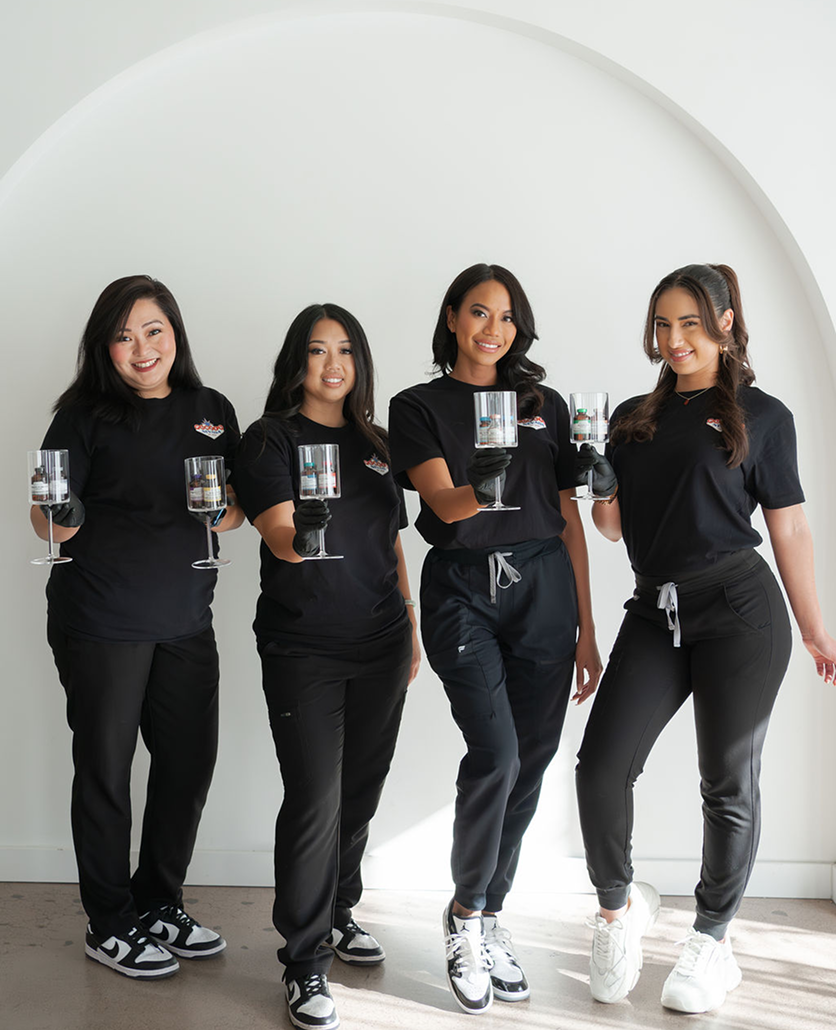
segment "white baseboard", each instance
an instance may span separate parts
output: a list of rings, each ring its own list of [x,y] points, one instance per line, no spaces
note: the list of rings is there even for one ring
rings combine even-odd
[[[836,864],[821,862],[783,862],[763,861],[756,864],[747,893],[754,897],[829,898],[836,901]],[[204,851],[195,852],[187,882],[192,885],[257,886],[271,887],[273,883],[273,852]],[[405,862],[402,854],[395,862],[371,852],[364,861],[364,884],[369,889],[410,890],[448,890],[451,884],[446,853],[435,856],[417,855],[413,862]],[[0,882],[73,882],[78,878],[73,850],[52,848],[6,848],[0,848]],[[517,889],[529,893],[592,893],[583,860],[578,858],[553,858],[542,862],[528,862],[518,878]],[[691,895],[698,876],[698,860],[641,859],[635,861],[635,878],[652,882],[663,895]]]

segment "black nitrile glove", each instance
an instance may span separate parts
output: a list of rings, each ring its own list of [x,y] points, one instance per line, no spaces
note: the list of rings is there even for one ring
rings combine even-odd
[[[40,505],[43,514],[47,517],[48,507],[52,508],[52,523],[68,528],[80,527],[85,522],[85,510],[83,502],[70,490],[69,499],[62,504],[50,506]]]
[[[189,514],[202,524],[204,525],[208,523],[211,527],[217,526],[226,515],[226,508],[212,510],[202,510],[198,511],[189,509]]]
[[[575,483],[579,486],[588,485],[588,472],[592,469],[592,492],[594,496],[603,498],[610,497],[614,492],[617,486],[617,477],[612,467],[604,455],[600,454],[590,443],[585,443],[580,446],[575,463]]]
[[[477,449],[469,456],[466,467],[466,475],[469,483],[473,488],[478,504],[490,504],[496,500],[495,480],[500,477],[500,490],[505,485],[505,471],[511,460],[511,455],[503,448],[495,447]]]
[[[319,552],[319,531],[324,530],[332,516],[325,500],[316,499],[298,501],[293,514],[293,521],[296,532],[292,542],[293,550],[301,557],[311,557]]]

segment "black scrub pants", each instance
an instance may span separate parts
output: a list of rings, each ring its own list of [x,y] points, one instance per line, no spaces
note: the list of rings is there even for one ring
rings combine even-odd
[[[654,582],[640,580],[615,643],[585,731],[576,772],[579,807],[589,873],[601,906],[614,911],[626,905],[632,876],[633,787],[658,736],[690,694],[693,698],[703,811],[703,849],[701,875],[696,891],[696,930],[721,940],[739,907],[754,864],[760,832],[759,780],[762,749],[771,712],[791,654],[791,631],[783,596],[767,564],[753,550],[736,553],[706,572],[677,581],[682,642],[674,649],[666,614],[655,606],[658,594]]]
[[[212,776],[217,752],[219,664],[213,629],[171,642],[115,642],[83,639],[63,633],[50,618],[47,635],[67,700],[67,719],[73,734],[72,752],[75,771],[72,788],[71,816],[82,903],[96,934],[107,937],[137,925],[141,914],[164,904],[182,904],[182,888]],[[129,778],[139,730],[151,757],[138,863],[133,878],[130,873],[131,805]]]
[[[571,561],[560,538],[552,538],[479,551],[431,549],[425,561],[421,582],[422,634],[428,661],[442,682],[468,749],[459,766],[451,864],[457,902],[469,910],[499,912],[515,876],[522,838],[536,810],[543,776],[558,747],[573,679],[577,628],[577,598]],[[496,590],[495,604],[491,602],[489,553],[500,551],[523,578],[508,588]],[[502,518],[491,514],[478,517]]]
[[[394,754],[412,658],[411,624],[405,617],[396,630],[371,643],[353,645],[345,654],[301,654],[282,644],[259,640],[264,690],[275,747],[284,786],[284,798],[276,821],[274,925],[285,941],[277,952],[287,981],[329,970],[333,954],[324,944],[334,925],[345,925],[362,894],[361,863],[369,831]]]

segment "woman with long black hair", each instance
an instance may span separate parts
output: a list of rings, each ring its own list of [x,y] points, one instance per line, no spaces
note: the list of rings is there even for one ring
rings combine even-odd
[[[280,948],[290,1021],[307,1030],[331,1030],[339,1021],[326,976],[334,953],[347,963],[376,964],[386,957],[378,941],[353,920],[352,910],[362,896],[361,859],[394,751],[407,685],[416,675],[420,658],[414,612],[398,530],[407,524],[402,493],[390,472],[387,435],[374,421],[374,371],[366,335],[356,317],[335,304],[309,305],[293,321],[277,358],[263,416],[248,429],[242,440],[235,481],[245,512],[261,535],[261,590],[254,626],[263,672],[263,686],[285,794],[276,824],[274,925],[285,940]],[[342,495],[330,505],[325,500],[300,500],[300,470],[297,449],[300,444],[338,444]],[[318,531],[328,525],[328,549],[342,560],[316,561]]]
[[[703,863],[696,895],[696,917],[679,961],[665,983],[661,1004],[676,1011],[702,1012],[718,1007],[742,978],[727,934],[754,866],[760,827],[759,771],[768,721],[789,660],[792,639],[786,607],[774,575],[755,549],[762,541],[749,516],[761,505],[779,572],[805,644],[825,682],[834,682],[836,643],[825,631],[815,589],[811,535],[802,509],[793,415],[780,401],[755,388],[737,275],[725,265],[688,265],[663,277],[650,298],[643,343],[648,358],[663,365],[654,391],[621,404],[613,413],[606,458],[587,449],[578,462],[593,466],[593,489],[613,502],[592,509],[597,528],[610,540],[624,539],[637,582],[594,704],[579,754],[577,786],[588,867],[601,907],[595,917],[590,977],[592,996],[603,1002],[619,1001],[636,985],[642,964],[641,937],[658,915],[659,897],[650,885],[631,882],[632,788],[658,735],[689,696],[693,697],[703,808]]]
[[[85,954],[132,979],[168,977],[179,969],[175,956],[201,959],[222,952],[226,942],[182,911],[182,888],[214,768],[217,747],[219,667],[210,607],[218,573],[192,569],[191,560],[206,552],[205,529],[187,511],[183,459],[201,455],[233,456],[239,438],[234,409],[223,395],[200,384],[178,304],[166,285],[141,274],[115,280],[100,294],[83,333],[75,378],[54,406],[55,416],[41,447],[69,450],[71,497],[55,514],[55,538],[72,561],[52,567],[48,587],[48,638],[67,699],[67,718],[73,733],[72,823],[82,902],[89,918]],[[151,761],[138,865],[130,875],[130,773],[139,730],[150,753]],[[239,526],[244,515],[233,506],[213,528],[218,533]],[[39,507],[32,506],[32,523],[39,537],[47,538],[47,521]]]
[[[515,276],[502,266],[481,264],[465,269],[451,284],[442,302],[433,338],[433,358],[441,376],[396,395],[389,410],[393,466],[402,484],[417,490],[422,500],[417,529],[431,546],[424,565],[421,588],[422,634],[428,660],[443,684],[468,748],[459,768],[452,860],[455,893],[443,916],[448,983],[458,1006],[470,1013],[486,1012],[494,997],[511,1003],[529,997],[529,985],[498,914],[513,883],[523,835],[536,809],[543,775],[558,746],[575,671],[578,704],[594,692],[601,669],[592,620],[586,545],[574,495],[574,456],[567,405],[559,394],[542,384],[546,372],[527,355],[537,335],[529,301]],[[474,449],[474,393],[486,390],[514,391],[517,396],[519,444],[513,456],[499,446]],[[504,493],[520,510],[481,513],[494,499],[495,477],[505,480]]]

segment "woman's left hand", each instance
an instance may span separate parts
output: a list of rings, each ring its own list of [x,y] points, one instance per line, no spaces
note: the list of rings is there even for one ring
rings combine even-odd
[[[592,696],[597,688],[603,669],[603,664],[600,657],[594,632],[582,632],[579,635],[575,653],[576,673],[576,690],[571,699],[579,705]]]
[[[823,630],[812,638],[802,638],[805,646],[814,659],[818,675],[822,677],[825,683],[836,683],[836,642]]]

